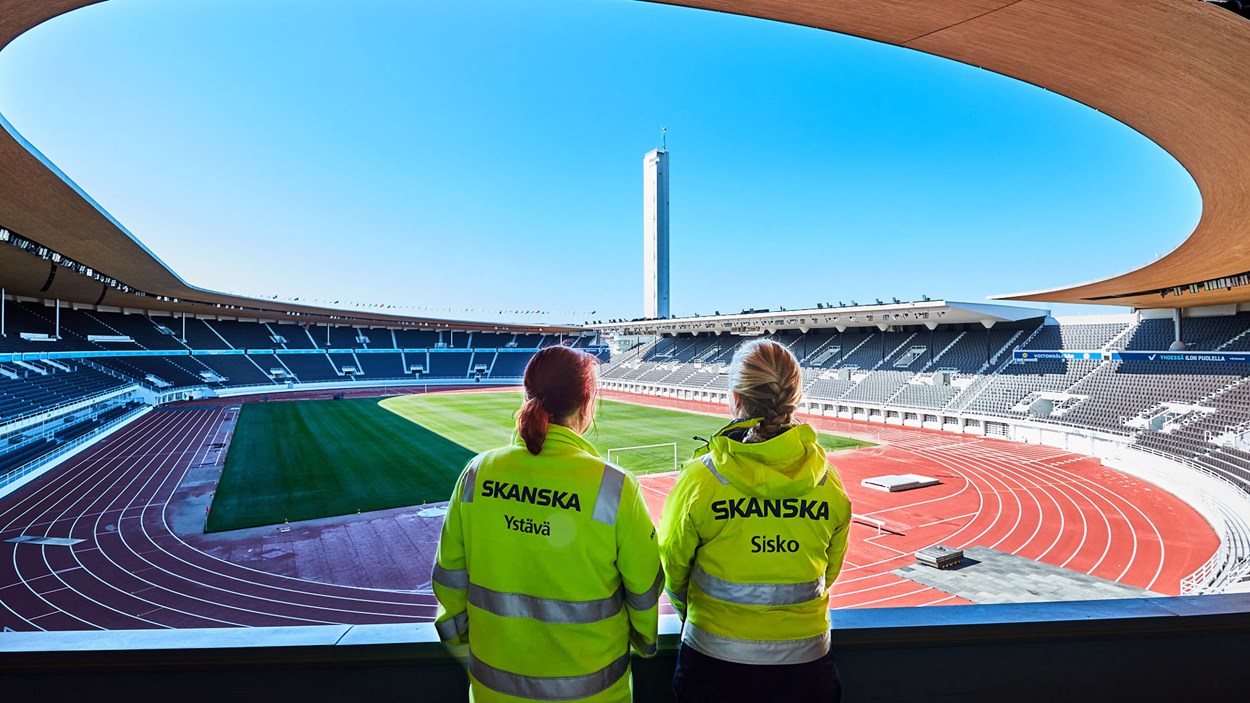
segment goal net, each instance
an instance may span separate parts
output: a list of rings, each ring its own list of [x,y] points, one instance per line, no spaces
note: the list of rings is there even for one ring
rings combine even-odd
[[[675,442],[616,448],[609,449],[607,453],[607,460],[638,475],[652,473],[674,471],[678,470],[677,446]]]

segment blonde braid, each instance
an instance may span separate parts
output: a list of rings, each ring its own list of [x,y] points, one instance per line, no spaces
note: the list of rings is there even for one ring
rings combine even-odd
[[[802,396],[802,379],[797,360],[786,347],[772,340],[756,340],[743,345],[735,352],[730,369],[730,386],[738,395],[739,407],[735,408],[735,414],[762,418],[747,436],[746,442],[761,442],[772,438],[795,426],[793,415],[797,408]]]

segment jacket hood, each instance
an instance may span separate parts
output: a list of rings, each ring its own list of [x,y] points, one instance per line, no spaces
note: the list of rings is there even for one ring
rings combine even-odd
[[[764,498],[795,497],[808,494],[826,472],[826,453],[816,440],[816,432],[808,425],[800,424],[766,441],[754,443],[746,443],[734,438],[742,436],[742,431],[760,422],[756,419],[733,423],[711,439],[708,448],[718,471],[736,488],[749,495]]]

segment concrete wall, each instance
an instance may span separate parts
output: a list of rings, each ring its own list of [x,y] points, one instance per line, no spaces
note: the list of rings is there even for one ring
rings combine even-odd
[[[848,703],[920,701],[1128,701],[1244,700],[1247,688],[1242,669],[1250,636],[1250,594],[1058,603],[832,611],[833,643]],[[467,680],[460,664],[437,643],[431,624],[236,629],[0,634],[0,687],[6,700],[89,700],[94,702],[172,699],[180,701],[293,700],[301,703],[375,700],[466,701]],[[635,701],[669,701],[679,626],[674,616],[662,618],[661,652],[651,660],[634,659]]]

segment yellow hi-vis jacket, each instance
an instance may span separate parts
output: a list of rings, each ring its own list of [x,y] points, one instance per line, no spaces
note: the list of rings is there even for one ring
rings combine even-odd
[[[514,445],[480,454],[467,465],[453,490],[440,538],[431,582],[439,604],[436,626],[443,641],[468,645],[471,692],[474,701],[570,700],[630,701],[630,645],[644,657],[655,653],[659,594],[663,583],[655,531],[635,476],[601,459],[592,445],[572,431],[552,423],[539,455],[531,455],[518,437]]]
[[[746,664],[795,664],[816,660],[829,651],[828,590],[839,573],[846,553],[851,506],[837,473],[829,464],[812,427],[800,424],[767,441],[749,444],[738,441],[759,419],[733,423],[710,440],[707,453],[685,464],[664,506],[660,527],[660,546],[669,599],[684,619],[683,644],[722,660]]]

